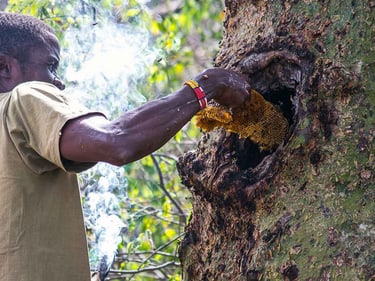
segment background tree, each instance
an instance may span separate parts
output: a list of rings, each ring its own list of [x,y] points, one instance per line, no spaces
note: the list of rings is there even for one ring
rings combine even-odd
[[[185,280],[375,280],[375,222],[374,218],[375,196],[375,150],[374,146],[375,126],[375,6],[374,1],[347,1],[339,0],[317,1],[250,1],[225,0],[224,36],[219,53],[216,57],[216,65],[239,71],[246,75],[255,89],[282,110],[289,123],[289,133],[283,144],[273,151],[262,151],[250,139],[239,139],[238,135],[219,129],[204,135],[195,151],[187,153],[179,160],[179,169],[183,182],[191,191],[193,198],[193,214],[179,248]]]

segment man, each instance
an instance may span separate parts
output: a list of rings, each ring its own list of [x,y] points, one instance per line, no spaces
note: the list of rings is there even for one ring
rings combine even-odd
[[[65,84],[55,75],[59,62],[59,43],[53,31],[41,21],[29,16],[0,12],[0,182],[0,281],[53,281],[58,280],[81,281],[90,280],[85,233],[76,173],[86,169],[101,161],[120,166],[138,159],[156,150],[164,144],[201,109],[206,106],[207,100],[215,99],[218,103],[232,107],[240,106],[248,94],[249,86],[243,78],[233,72],[222,69],[210,69],[204,71],[177,91],[163,98],[152,101],[134,110],[125,113],[115,120],[107,120],[101,113],[90,111],[62,94]]]

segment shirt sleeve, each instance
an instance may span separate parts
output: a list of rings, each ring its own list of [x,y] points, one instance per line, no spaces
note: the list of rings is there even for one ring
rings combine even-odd
[[[62,130],[67,121],[86,115],[98,113],[90,111],[85,107],[65,95],[57,88],[54,85],[41,82],[27,82],[16,87],[13,91],[10,99],[6,117],[7,121],[8,131],[13,143],[24,163],[36,173],[40,174],[60,168],[66,171],[73,171],[78,172],[94,165],[96,163],[72,163],[67,165],[68,162],[63,163],[60,153],[59,143]]]

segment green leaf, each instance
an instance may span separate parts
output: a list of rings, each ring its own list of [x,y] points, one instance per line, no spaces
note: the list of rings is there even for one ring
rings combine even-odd
[[[127,10],[126,15],[128,17],[134,17],[140,14],[140,10],[136,8],[131,9]]]

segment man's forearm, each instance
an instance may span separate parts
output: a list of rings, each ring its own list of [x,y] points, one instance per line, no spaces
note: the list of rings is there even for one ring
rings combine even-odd
[[[149,102],[145,105],[123,115],[119,118],[111,123],[111,130],[118,132],[113,135],[113,140],[117,147],[124,147],[122,160],[127,163],[134,161],[156,150],[166,143],[171,138],[199,111],[200,106],[194,94],[190,88],[186,86],[173,94],[161,99]]]
[[[166,143],[173,136],[199,111],[200,107],[194,92],[187,86],[185,86],[176,92],[163,98],[149,102],[142,106],[131,111],[125,113],[115,120],[110,122],[100,115],[94,115],[84,116],[71,121],[65,126],[60,142],[60,150],[63,158],[71,161],[80,162],[105,162],[120,166],[135,161],[156,150]]]

